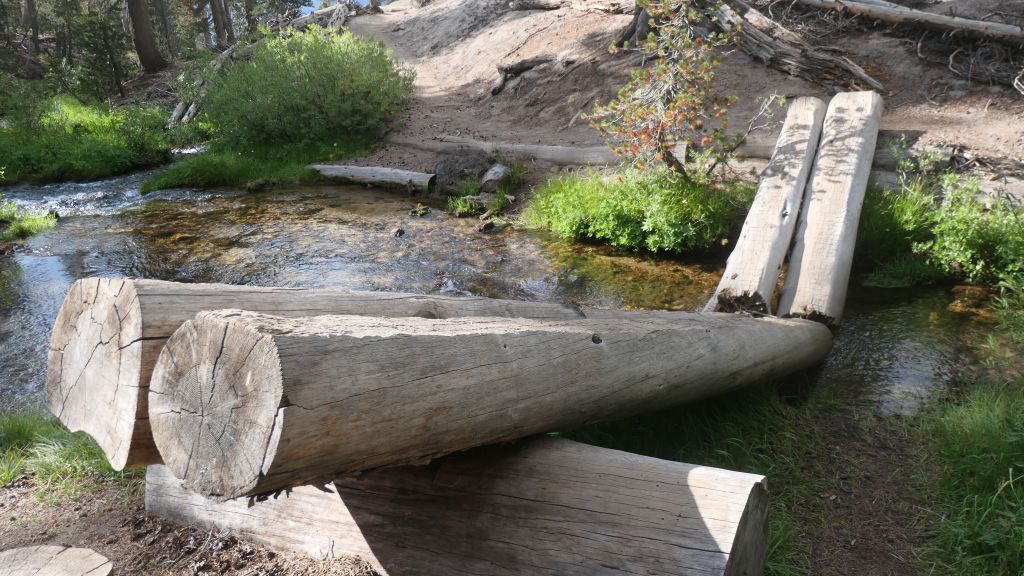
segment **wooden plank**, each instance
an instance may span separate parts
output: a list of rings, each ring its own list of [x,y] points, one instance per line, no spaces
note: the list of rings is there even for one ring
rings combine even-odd
[[[147,471],[146,504],[148,513],[182,523],[229,531],[276,548],[302,552],[315,557],[361,556],[386,576],[511,575],[607,576],[625,574],[696,575],[760,575],[765,551],[767,494],[762,476],[666,461],[550,438],[538,438],[509,446],[483,448],[448,457],[427,466],[380,469],[354,478],[337,479],[322,489],[304,486],[265,501],[234,500],[215,502],[188,490],[162,466],[151,466]]]
[[[786,280],[781,293],[778,312],[780,316],[810,318],[834,328],[841,320],[849,280],[861,210],[871,170],[871,161],[883,108],[882,98],[875,92],[847,92],[835,96],[828,107],[821,141],[805,196],[795,244]]]
[[[343,316],[284,318],[237,310],[202,312],[173,333],[160,355],[150,385],[149,408],[153,437],[167,467],[190,488],[207,496],[226,498],[257,494],[384,466],[421,463],[454,451],[690,402],[782,376],[820,363],[831,347],[830,331],[816,323],[728,314],[680,314],[667,319],[640,316],[603,320],[582,319],[563,321],[510,318],[456,318],[445,320]]]
[[[90,549],[48,545],[41,545],[0,551],[0,576],[107,576],[112,571],[112,563],[106,558]]]
[[[724,312],[747,311],[770,313],[777,282],[796,227],[805,186],[814,160],[825,114],[825,104],[816,97],[797,98],[790,106],[780,137],[768,166],[761,175],[756,196],[746,218],[739,238],[729,258],[722,279],[704,311]]]

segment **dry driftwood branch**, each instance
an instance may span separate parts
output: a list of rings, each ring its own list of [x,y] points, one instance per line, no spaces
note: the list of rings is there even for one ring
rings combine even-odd
[[[761,573],[765,550],[767,496],[764,477],[657,459],[552,438],[537,438],[502,447],[487,447],[444,458],[428,466],[392,468],[336,480],[325,488],[299,487],[277,497],[249,504],[245,499],[215,502],[188,490],[163,466],[151,466],[146,474],[146,512],[176,522],[227,531],[274,547],[304,553],[316,558],[360,556],[384,576],[616,576],[628,574],[753,576]]]
[[[719,4],[716,14],[717,24],[724,30],[738,30],[741,48],[745,53],[769,66],[799,77],[818,83],[852,86],[851,79],[858,81],[866,87],[882,90],[884,86],[853,62],[843,57],[834,57],[811,47],[796,34],[770,19],[751,7],[737,0],[735,10],[725,3]]]
[[[401,189],[414,193],[420,192],[429,193],[435,188],[436,175],[382,167],[373,167],[351,166],[328,164],[314,164],[309,166],[325,177],[354,183]]]
[[[500,318],[457,318],[445,320],[348,316],[285,318],[238,310],[203,312],[174,332],[159,356],[150,384],[149,409],[154,439],[166,466],[192,490],[220,499],[259,494],[386,466],[424,463],[451,452],[686,403],[788,374],[820,363],[832,346],[829,330],[814,322],[724,314],[677,314],[669,318],[643,316],[562,321]]]
[[[873,92],[847,92],[835,96],[829,105],[813,170],[805,193],[797,235],[785,283],[781,292],[778,311],[780,316],[810,318],[834,328],[841,320],[849,281],[861,210],[871,171],[871,152],[875,147],[883,106],[881,97]]]
[[[855,14],[890,23],[918,26],[976,38],[993,40],[1018,47],[1024,46],[1024,27],[1001,23],[970,19],[956,16],[949,16],[921,11],[886,2],[875,1],[835,0],[797,0],[800,4]]]
[[[46,387],[47,406],[71,431],[84,431],[95,439],[114,469],[161,462],[150,432],[147,402],[151,372],[165,341],[180,325],[202,310],[238,307],[281,315],[355,314],[441,318],[457,316],[519,317],[557,319],[582,318],[581,311],[553,304],[470,297],[427,296],[411,294],[253,287],[216,284],[185,284],[148,280],[91,278],[77,281],[70,289],[56,319],[51,342]]]
[[[806,97],[795,100],[790,106],[784,126],[771,160],[761,176],[756,195],[735,247],[730,255],[721,281],[705,310],[725,312],[744,311],[770,313],[775,288],[798,221],[804,190],[817,150],[826,108],[825,104],[817,98]]]

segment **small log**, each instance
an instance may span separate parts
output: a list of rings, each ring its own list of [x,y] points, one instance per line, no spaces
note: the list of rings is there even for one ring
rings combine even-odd
[[[354,183],[407,190],[411,192],[418,192],[429,193],[435,188],[436,182],[435,175],[390,168],[378,167],[349,166],[329,164],[312,164],[311,168],[328,178]]]
[[[780,295],[779,316],[815,319],[831,327],[837,326],[841,319],[848,285],[861,210],[871,171],[872,152],[875,147],[883,107],[882,98],[874,92],[849,92],[836,95],[829,104],[820,144],[805,195],[795,243],[785,283]]]
[[[868,17],[873,19],[896,24],[912,25],[985,40],[993,40],[1016,47],[1024,46],[1024,27],[1002,23],[985,21],[931,13],[904,7],[893,3],[873,1],[835,0],[796,0],[802,4],[818,8],[829,9]]]
[[[271,547],[304,553],[316,558],[360,556],[383,575],[420,576],[508,576],[524,574],[539,576],[609,576],[625,574],[694,575],[760,575],[766,545],[767,503],[765,477],[656,459],[552,438],[538,438],[509,446],[484,448],[445,458],[426,467],[407,467],[373,471],[355,478],[340,478],[324,488],[300,487],[276,498],[247,504],[246,500],[212,501],[188,490],[163,466],[151,466],[146,473],[146,512],[179,523],[228,531]]]
[[[150,387],[149,408],[153,437],[167,467],[192,490],[217,499],[253,495],[385,466],[424,463],[451,452],[693,401],[791,373],[821,362],[831,346],[829,331],[816,323],[720,314],[688,314],[673,319],[553,320],[477,318],[433,319],[344,316],[284,318],[237,310],[203,311],[168,338],[154,369]]]
[[[444,318],[461,315],[571,319],[582,317],[579,311],[552,304],[523,302],[472,297],[425,296],[405,294],[233,286],[218,284],[185,284],[148,280],[90,278],[77,281],[70,289],[56,319],[51,341],[46,387],[47,406],[71,431],[84,431],[96,440],[114,469],[162,462],[151,437],[148,417],[147,396],[151,372],[165,341],[180,325],[202,310],[237,307],[288,316],[327,314],[365,314],[377,316],[414,316]]]
[[[466,154],[481,151],[491,154],[497,154],[509,157],[522,157],[546,161],[560,165],[607,165],[618,164],[621,160],[606,146],[599,146],[582,148],[559,146],[516,144],[480,141],[463,137],[445,136],[438,140],[422,140],[398,136],[387,136],[386,142],[397,145],[446,154]]]
[[[0,552],[0,575],[5,576],[107,576],[113,570],[111,561],[90,549],[48,545],[35,546],[9,549]]]
[[[738,32],[741,48],[745,53],[769,66],[793,75],[819,83],[850,85],[851,76],[865,85],[877,90],[883,89],[882,84],[870,76],[861,68],[846,58],[837,58],[815,49],[804,41],[800,37],[741,1],[735,0],[735,9],[725,3],[717,4],[716,19],[720,28]]]
[[[738,241],[730,256],[722,279],[705,310],[724,312],[747,311],[770,313],[773,294],[795,231],[805,187],[817,149],[825,113],[825,104],[817,98],[806,97],[795,100],[791,105],[773,156],[761,177],[755,199],[747,216]]]

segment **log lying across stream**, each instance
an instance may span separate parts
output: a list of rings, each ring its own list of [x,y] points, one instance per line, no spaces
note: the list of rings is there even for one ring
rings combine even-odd
[[[875,148],[883,105],[881,96],[873,92],[847,92],[836,95],[829,105],[815,162],[804,196],[803,206],[786,280],[780,295],[778,315],[815,319],[833,327],[841,320],[850,276],[861,211],[871,170],[872,155]]]
[[[334,481],[323,488],[300,487],[265,501],[212,501],[190,491],[162,466],[150,466],[146,482],[146,512],[181,523],[228,531],[276,548],[302,552],[317,558],[360,556],[384,576],[447,576],[453,574],[480,576],[609,576],[625,574],[694,575],[760,575],[766,545],[767,499],[764,477],[667,461],[550,438],[538,438],[510,446],[488,447],[444,458],[428,466],[392,468]]]
[[[520,317],[546,319],[582,318],[580,311],[552,304],[469,297],[424,296],[411,294],[253,287],[216,284],[184,284],[151,280],[94,278],[77,281],[68,292],[53,328],[45,393],[48,407],[71,431],[84,431],[95,439],[115,469],[162,462],[150,434],[147,406],[147,395],[151,371],[166,340],[180,325],[201,311],[222,308],[242,308],[286,316],[308,316],[322,314],[351,314],[445,318],[456,316]]]
[[[806,97],[795,100],[790,106],[777,146],[767,167],[762,173],[755,198],[734,249],[730,255],[721,281],[705,311],[751,311],[769,313],[777,282],[790,246],[799,216],[805,187],[817,149],[826,107],[822,101],[816,98]]]
[[[419,463],[459,450],[663,408],[720,394],[757,382],[783,376],[820,363],[831,347],[830,331],[814,322],[724,314],[678,314],[670,318],[637,316],[610,319],[538,320],[515,318],[456,318],[444,320],[353,316],[279,317],[235,309],[200,313],[168,339],[154,369],[150,387],[149,408],[153,437],[166,465],[190,489],[218,499],[252,495],[386,466]]]
[[[436,181],[436,175],[383,167],[371,167],[328,164],[314,164],[309,166],[325,177],[353,183],[364,184],[389,188],[396,188],[416,193],[429,193],[434,189]]]

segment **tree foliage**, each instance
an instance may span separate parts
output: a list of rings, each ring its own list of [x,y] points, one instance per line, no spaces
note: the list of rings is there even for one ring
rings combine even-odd
[[[734,47],[733,34],[712,31],[706,17],[713,8],[713,3],[696,3],[689,0],[639,0],[640,8],[651,14],[652,32],[639,48],[650,62],[634,72],[631,79],[610,102],[596,106],[589,120],[604,135],[615,150],[641,168],[653,162],[666,164],[675,171],[686,175],[685,159],[676,157],[673,151],[677,144],[700,148],[706,151],[713,165],[735,147],[738,138],[729,136],[726,114],[735,101],[735,97],[719,95],[714,89],[715,74],[723,55]]]

